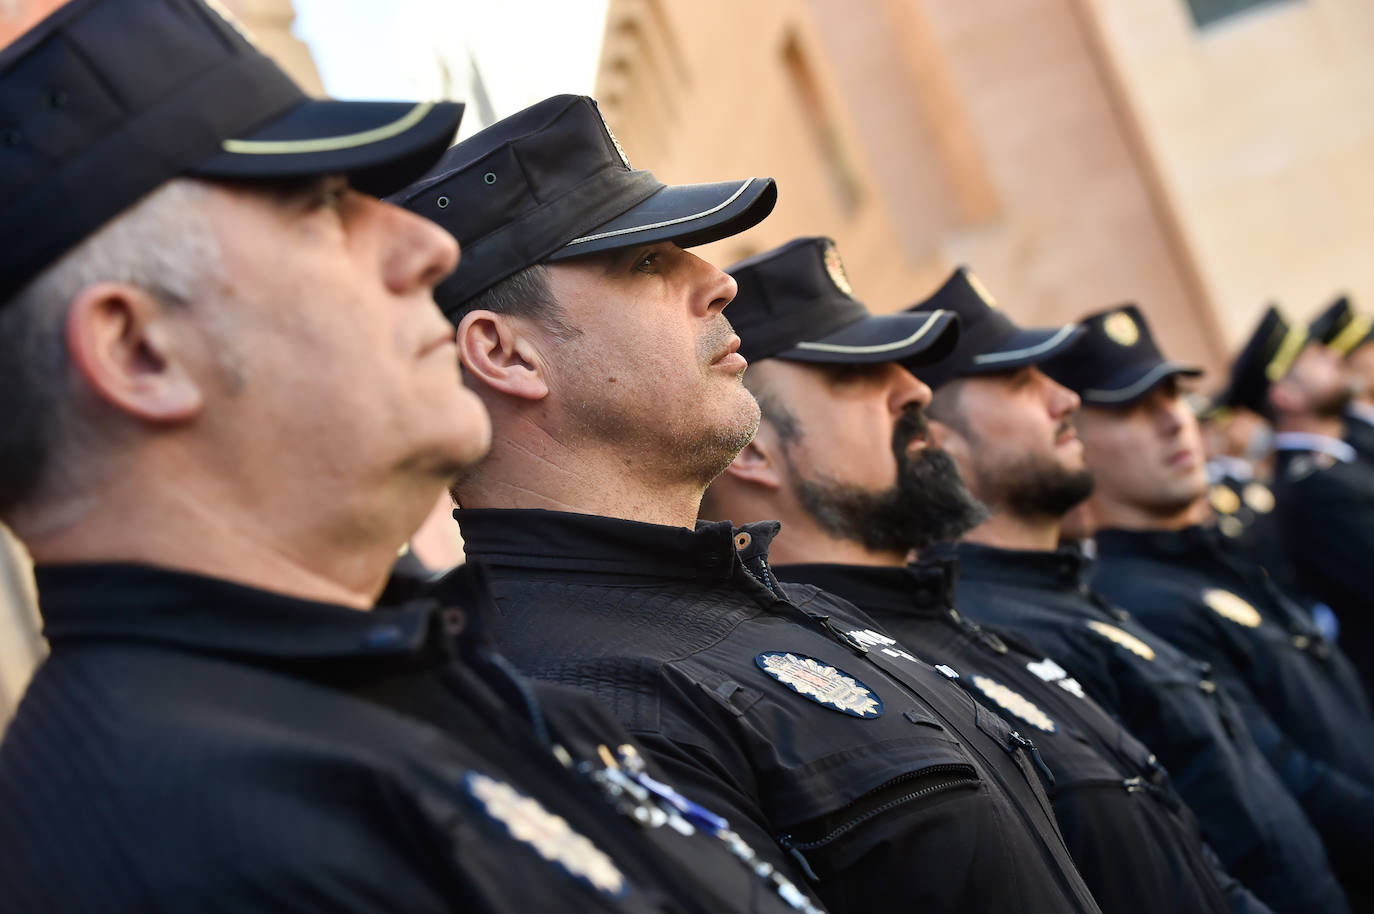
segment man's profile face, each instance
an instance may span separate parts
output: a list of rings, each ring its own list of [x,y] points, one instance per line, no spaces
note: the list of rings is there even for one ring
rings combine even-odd
[[[1333,351],[1316,341],[1309,341],[1294,361],[1283,381],[1297,390],[1301,394],[1303,411],[1319,417],[1330,418],[1341,416],[1352,398],[1353,391],[1351,379],[1347,375],[1340,357]]]
[[[434,305],[432,286],[456,266],[457,245],[445,231],[415,215],[348,188],[342,178],[330,178],[278,188],[217,185],[209,201],[222,246],[222,285],[191,311],[223,325],[225,344],[214,354],[220,367],[222,403],[233,429],[249,428],[283,459],[317,464],[322,484],[337,470],[342,477],[362,466],[377,474],[426,472],[445,477],[481,458],[490,443],[490,421],[479,399],[460,382],[453,328]]]
[[[1130,406],[1119,408],[1084,406],[1078,415],[1077,426],[1084,445],[1086,461],[1096,480],[1095,497],[1163,516],[1173,516],[1206,495],[1207,482],[1204,452],[1198,423],[1174,380],[1169,378]]]
[[[818,365],[767,359],[753,370],[760,372],[770,406],[786,414],[769,420],[787,482],[801,507],[830,535],[862,543],[869,549],[905,552],[938,541],[955,539],[982,519],[982,510],[963,486],[951,457],[931,445],[923,409],[930,401],[930,389],[895,362],[866,365]]]
[[[737,291],[733,278],[673,243],[664,242],[547,264],[549,288],[572,332],[549,348],[550,397],[560,411],[566,432],[578,442],[616,445],[630,467],[674,481],[691,478],[705,485],[721,471],[752,438],[758,423],[758,406],[741,382],[747,362],[737,353],[738,339],[722,311]]]
[[[956,416],[942,426],[942,446],[953,455],[971,492],[991,509],[1020,516],[1057,518],[1091,493],[1093,476],[1084,463],[1083,448],[1074,428],[1073,416],[1079,404],[1078,396],[1031,365],[1012,371],[958,379],[947,393],[943,388],[940,396],[955,398],[946,405]]]

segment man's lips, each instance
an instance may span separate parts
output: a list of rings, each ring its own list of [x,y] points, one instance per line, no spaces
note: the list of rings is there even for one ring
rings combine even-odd
[[[747,360],[737,352],[741,344],[741,339],[736,335],[731,337],[724,348],[711,363],[712,367],[719,367],[726,368],[732,371],[738,371],[748,366]]]
[[[1056,446],[1069,443],[1078,440],[1075,428],[1071,425],[1061,429],[1055,441]]]

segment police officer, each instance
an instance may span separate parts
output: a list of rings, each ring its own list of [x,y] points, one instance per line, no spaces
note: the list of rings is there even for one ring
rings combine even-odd
[[[707,490],[702,516],[750,521],[773,516],[784,526],[772,549],[774,573],[782,580],[810,584],[850,599],[899,642],[867,632],[853,632],[876,649],[905,650],[943,668],[976,699],[1034,740],[1053,778],[1050,794],[1064,837],[1085,880],[1105,912],[1268,910],[1225,873],[1200,838],[1196,820],[1174,791],[1160,762],[1089,697],[1060,666],[1015,636],[980,627],[955,611],[952,592],[958,559],[934,560],[908,567],[907,554],[938,539],[955,539],[985,516],[980,505],[968,494],[950,457],[930,443],[923,412],[930,390],[879,346],[862,353],[801,346],[815,343],[813,329],[844,318],[854,324],[868,317],[855,301],[831,240],[804,237],[729,268],[740,288],[729,312],[752,364],[745,381],[760,402],[763,418],[757,436]],[[811,361],[777,355],[809,352]]]
[[[1180,391],[1179,378],[1201,374],[1199,368],[1163,359],[1138,308],[1128,305],[1086,316],[1084,341],[1071,352],[1046,364],[1045,372],[1080,395],[1083,403],[1076,423],[1095,482],[1089,511],[1099,526],[1094,588],[1186,653],[1211,664],[1214,679],[1235,700],[1255,741],[1320,831],[1353,904],[1367,876],[1366,851],[1374,842],[1374,724],[1356,672],[1338,648],[1324,639],[1302,607],[1275,586],[1266,572],[1206,520],[1206,481],[1197,424]]]
[[[1271,418],[1276,432],[1277,463],[1275,484],[1277,525],[1300,588],[1332,608],[1339,622],[1341,645],[1363,677],[1367,694],[1374,694],[1374,601],[1364,569],[1374,555],[1374,463],[1357,459],[1356,450],[1341,438],[1345,412],[1353,393],[1337,353],[1308,337],[1305,327],[1291,326],[1275,307],[1267,310],[1234,363],[1226,390],[1219,397],[1220,402],[1244,405]]]
[[[648,172],[632,170],[589,99],[563,96],[544,101],[456,145],[433,173],[403,195],[407,206],[438,218],[465,246],[465,269],[437,295],[457,326],[466,379],[490,407],[496,431],[492,454],[455,484],[467,555],[492,567],[503,642],[512,660],[539,678],[588,689],[617,714],[690,796],[723,813],[756,847],[776,842],[776,862],[814,876],[821,899],[836,911],[1096,911],[1058,835],[1027,741],[932,669],[910,657],[871,648],[849,632],[876,627],[852,606],[813,589],[783,587],[770,571],[767,549],[778,525],[695,524],[701,492],[754,435],[759,409],[740,380],[747,363],[722,312],[736,293],[734,280],[684,249],[746,229],[767,214],[774,200],[771,179],[665,187]],[[901,359],[949,345],[950,316],[924,313],[826,330],[823,346],[886,345]]]
[[[1061,516],[1091,494],[1092,482],[1073,423],[1079,397],[1042,373],[1038,364],[1064,350],[1054,342],[1083,331],[1076,327],[1021,329],[969,284],[948,284],[918,308],[943,307],[959,312],[963,333],[954,355],[917,375],[936,389],[929,411],[932,438],[953,456],[969,489],[992,513],[956,547],[961,569],[956,590],[961,611],[981,623],[1006,628],[1026,638],[1058,663],[1163,761],[1200,822],[1204,836],[1233,874],[1276,911],[1339,911],[1347,908],[1316,832],[1254,744],[1235,705],[1216,684],[1207,665],[1187,656],[1087,587],[1082,554],[1057,547]]]
[[[35,675],[0,748],[0,910],[15,912],[246,911],[817,911],[791,881],[779,881],[720,820],[671,791],[602,708],[582,695],[530,687],[488,645],[480,574],[464,568],[427,592],[392,588],[386,609],[369,612],[397,555],[453,472],[481,456],[491,435],[485,410],[459,383],[452,328],[433,305],[432,288],[458,261],[450,235],[370,195],[400,187],[439,156],[459,124],[459,105],[310,101],[232,25],[198,0],[76,0],[0,51],[0,386],[0,515],[33,554],[50,656]]]
[[[1356,309],[1349,296],[1342,295],[1320,313],[1309,326],[1309,337],[1324,344],[1343,360],[1347,372],[1354,384],[1355,390],[1345,414],[1345,440],[1355,448],[1358,456],[1367,461],[1374,460],[1374,345],[1374,321]]]

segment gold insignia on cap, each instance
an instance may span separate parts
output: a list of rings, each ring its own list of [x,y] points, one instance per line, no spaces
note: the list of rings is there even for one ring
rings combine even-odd
[[[1224,515],[1234,514],[1241,506],[1240,497],[1230,487],[1223,484],[1211,486],[1209,493],[1209,501],[1215,511]]]
[[[1052,733],[1058,730],[1053,720],[1028,699],[1008,687],[986,677],[974,674],[971,678],[972,683],[985,695],[1005,710],[1042,731]]]
[[[1275,497],[1270,489],[1262,483],[1256,482],[1251,482],[1242,489],[1242,498],[1245,504],[1253,511],[1258,514],[1268,514],[1275,508]]]
[[[1148,644],[1131,634],[1117,627],[1095,620],[1088,620],[1086,624],[1096,633],[1144,659],[1152,661],[1156,658],[1155,651]]]
[[[1253,606],[1237,595],[1227,590],[1211,588],[1203,592],[1203,600],[1213,611],[1227,619],[1248,628],[1258,628],[1262,621],[1261,615]]]
[[[575,876],[584,880],[600,891],[610,894],[620,894],[626,886],[625,878],[610,858],[585,837],[573,830],[565,819],[550,812],[536,800],[521,793],[508,784],[472,771],[465,779],[468,790],[493,819],[503,824],[515,839],[530,846],[544,859],[559,865]]]
[[[970,271],[965,271],[965,278],[968,284],[986,305],[990,308],[996,309],[998,306],[996,301],[989,291],[975,275]]]
[[[1218,519],[1218,529],[1226,536],[1232,538],[1238,538],[1244,531],[1244,524],[1240,519],[1234,516],[1223,516]]]
[[[607,135],[611,141],[624,166],[628,169],[632,167],[625,151],[602,114],[598,107],[597,112],[601,118],[602,123]]]
[[[1129,313],[1123,310],[1114,312],[1106,317],[1102,323],[1103,331],[1109,339],[1124,347],[1134,346],[1140,337],[1139,328]]]
[[[827,273],[836,287],[847,296],[852,298],[854,294],[842,260],[834,243],[827,241],[824,246],[823,259]]]
[[[879,717],[883,711],[883,704],[867,686],[834,667],[807,656],[780,652],[765,652],[756,656],[756,663],[767,674],[799,694],[820,704],[856,717],[870,719]]]
[[[246,41],[255,48],[262,50],[259,42],[256,38],[231,11],[219,0],[204,0],[206,6],[216,14]]]

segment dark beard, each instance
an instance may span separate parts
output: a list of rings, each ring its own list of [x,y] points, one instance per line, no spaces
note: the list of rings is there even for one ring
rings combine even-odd
[[[956,540],[985,519],[988,512],[965,488],[954,460],[945,452],[929,445],[912,456],[907,455],[907,444],[927,433],[925,418],[919,409],[908,409],[894,429],[893,449],[898,465],[896,485],[878,492],[824,478],[807,480],[799,479],[789,461],[799,502],[823,530],[833,536],[857,542],[874,551],[901,552],[924,548],[932,543]]]
[[[1092,495],[1095,480],[1090,469],[1071,471],[1047,461],[1036,461],[1032,459],[1001,469],[1002,477],[995,486],[1003,494],[999,501],[1015,516],[1033,518],[1059,518]]]

